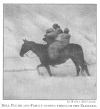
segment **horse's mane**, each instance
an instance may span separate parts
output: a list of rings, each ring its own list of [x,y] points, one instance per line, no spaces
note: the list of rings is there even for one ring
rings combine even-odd
[[[38,46],[47,46],[47,44],[43,44],[37,43],[33,41],[30,41],[33,43],[37,45]]]
[[[48,45],[46,44],[40,44],[33,41],[30,42],[34,45],[32,46],[35,46],[38,50],[42,50],[47,49]]]

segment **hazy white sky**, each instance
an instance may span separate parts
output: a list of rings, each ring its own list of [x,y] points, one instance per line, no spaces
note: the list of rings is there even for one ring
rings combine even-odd
[[[85,30],[83,31],[88,31],[88,33],[92,32],[93,30],[95,33],[96,23],[96,5],[24,5],[16,4],[18,5],[11,4],[13,5],[7,4],[5,4],[4,7],[4,18],[7,19],[13,23],[16,30],[16,31],[20,32],[20,34],[24,35],[28,32],[31,35],[35,34],[36,29],[38,28],[38,31],[40,31],[44,33],[47,28],[51,27],[54,22],[56,22],[60,24],[62,28],[65,28],[66,26],[71,27],[75,27]]]
[[[14,49],[18,47],[22,43],[22,39],[25,38],[29,40],[32,40],[37,42],[41,42],[41,41],[44,36],[46,29],[51,28],[53,23],[58,23],[61,27],[63,30],[66,26],[67,27],[70,29],[70,33],[72,37],[71,40],[74,41],[79,42],[83,40],[83,35],[89,41],[93,40],[91,41],[94,43],[96,43],[96,31],[97,13],[97,6],[95,5],[54,5],[46,5],[32,4],[28,5],[22,4],[4,4],[4,36],[5,46],[6,52],[8,48],[11,48],[12,50],[12,44]]]

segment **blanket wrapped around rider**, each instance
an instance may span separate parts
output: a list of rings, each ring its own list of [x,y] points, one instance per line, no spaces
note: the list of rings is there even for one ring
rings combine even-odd
[[[69,29],[67,28],[64,29],[64,33],[58,24],[53,24],[53,28],[48,29],[46,30],[46,34],[43,36],[45,36],[44,40],[47,42],[48,46],[48,53],[50,58],[52,59],[56,59],[59,55],[59,51],[69,44],[70,42],[70,37],[71,37],[69,33]]]

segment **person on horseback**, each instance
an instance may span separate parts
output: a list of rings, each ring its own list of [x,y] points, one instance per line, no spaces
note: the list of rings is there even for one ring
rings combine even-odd
[[[55,39],[60,41],[64,43],[63,44],[67,45],[68,44],[70,43],[70,39],[71,35],[69,34],[69,30],[70,29],[66,28],[64,29],[64,33],[61,34]]]
[[[53,24],[53,28],[48,29],[47,28],[46,33],[44,36],[46,37],[42,39],[47,42],[48,46],[49,45],[54,42],[58,35],[62,33],[63,33],[63,32],[58,24]]]
[[[52,32],[54,33],[50,32],[49,35],[47,32],[45,36],[47,44],[49,44],[48,49],[48,53],[50,58],[52,59],[56,59],[59,55],[59,50],[60,50],[65,47],[65,46],[69,44],[70,40],[71,35],[70,37],[69,33],[69,29],[67,28],[64,29],[64,33],[58,24],[53,24],[53,28],[56,30]]]

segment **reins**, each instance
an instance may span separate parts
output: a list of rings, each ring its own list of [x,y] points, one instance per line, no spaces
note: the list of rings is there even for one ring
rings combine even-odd
[[[33,57],[29,57],[34,53],[32,52],[29,56],[29,52],[31,51],[28,51],[25,55],[30,58],[37,58],[37,56]]]
[[[40,42],[40,44],[44,44],[43,38]]]
[[[29,56],[30,49],[25,55],[30,58],[37,58],[37,56],[33,57],[29,57],[34,53],[32,51],[30,55]],[[44,44],[44,41],[42,40],[41,39],[40,44]]]

